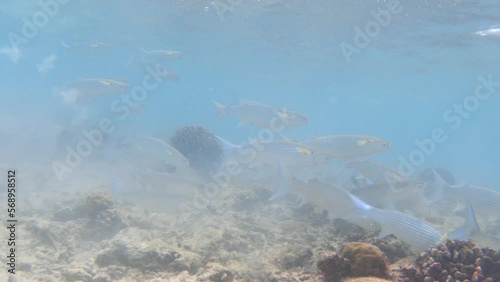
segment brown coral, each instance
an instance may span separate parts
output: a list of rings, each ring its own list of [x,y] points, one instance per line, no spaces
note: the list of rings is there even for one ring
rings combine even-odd
[[[386,255],[377,247],[367,243],[355,242],[346,244],[341,251],[340,254],[334,252],[324,253],[318,263],[318,267],[324,275],[326,282],[347,281],[356,281],[355,277],[365,277],[373,280],[362,280],[365,281],[379,281],[390,278],[389,271],[389,261]],[[375,279],[377,278],[384,278],[382,279]]]
[[[346,244],[339,255],[349,260],[351,264],[351,276],[355,276],[359,277],[366,276],[374,276],[384,278],[388,278],[390,277],[388,273],[389,261],[386,255],[377,247],[368,243],[358,242],[355,242]]]
[[[416,261],[420,269],[421,274],[416,281],[430,281],[434,280],[443,281],[475,281],[479,282],[486,281],[500,281],[500,257],[497,251],[487,248],[480,249],[474,242],[470,241],[452,240],[448,240],[445,244],[441,244],[430,248],[419,256]]]
[[[217,164],[223,159],[223,151],[216,136],[203,127],[199,126],[186,126],[177,130],[173,137],[170,140],[171,145],[184,155],[188,159],[191,166],[200,173],[204,175],[215,169]]]
[[[332,282],[339,281],[343,277],[350,275],[350,266],[351,268],[350,261],[334,252],[327,252],[322,254],[321,254],[323,258],[319,260],[317,265],[320,270],[324,276],[326,282]]]

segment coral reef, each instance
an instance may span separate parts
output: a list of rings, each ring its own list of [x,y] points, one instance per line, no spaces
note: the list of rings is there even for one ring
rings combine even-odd
[[[205,175],[209,172],[213,171],[217,164],[222,160],[223,154],[221,147],[219,145],[217,138],[205,128],[200,126],[186,126],[177,130],[173,137],[170,140],[171,145],[184,155],[189,161],[191,166],[198,171],[201,175]]]
[[[139,267],[143,270],[154,271],[167,271],[177,273],[186,270],[191,273],[195,273],[201,265],[196,255],[184,250],[181,252],[179,248],[170,246],[161,240],[152,238],[149,233],[136,228],[129,228],[116,235],[113,241],[105,245],[103,249],[98,253],[95,259],[96,265],[102,268],[112,266],[124,266],[128,268],[135,268]],[[149,244],[143,244],[146,240]]]
[[[421,254],[416,260],[420,273],[415,281],[474,281],[478,282],[485,281],[500,281],[500,252],[487,248],[480,249],[473,241],[449,240],[447,242],[431,248]]]
[[[233,281],[234,277],[234,274],[229,270],[216,263],[207,263],[207,264],[203,270],[202,274],[198,277],[198,281],[205,281],[224,282],[228,282]]]
[[[369,276],[371,277],[350,277],[342,279],[341,282],[386,282],[391,280],[389,280],[377,277]]]
[[[345,245],[340,254],[343,257],[349,260],[351,264],[351,276],[374,276],[384,278],[389,277],[388,273],[389,261],[385,254],[377,247],[368,243],[358,242],[353,242]]]
[[[339,255],[333,252],[324,254],[324,257],[318,263],[318,267],[325,276],[325,281],[338,281],[345,277],[376,277],[385,279],[389,278],[389,261],[385,254],[377,247],[368,243],[358,242],[345,244]]]
[[[326,282],[332,282],[339,281],[343,277],[349,276],[351,272],[350,271],[351,265],[349,260],[341,256],[334,252],[323,253],[323,258],[319,260],[317,265],[320,270],[323,274]]]
[[[95,190],[88,193],[85,202],[85,204],[90,214],[93,215],[97,214],[112,207],[113,207],[113,200],[111,194],[106,191],[102,190]]]
[[[23,258],[18,265],[16,276],[21,281],[94,281],[99,282],[122,281],[276,281],[317,282],[386,281],[389,271],[395,281],[452,281],[463,281],[456,278],[479,278],[475,281],[499,281],[500,256],[496,250],[479,249],[472,243],[455,241],[450,245],[442,245],[431,249],[417,260],[411,256],[397,261],[387,269],[387,260],[381,252],[386,252],[390,260],[396,260],[407,252],[405,245],[389,236],[381,240],[375,238],[374,232],[367,232],[342,220],[336,220],[333,225],[324,217],[324,212],[307,205],[296,207],[293,197],[269,204],[269,193],[265,188],[243,190],[230,187],[210,202],[213,208],[197,213],[190,211],[181,216],[153,213],[113,200],[107,192],[100,189],[61,196],[55,199],[57,205],[40,214],[28,215],[22,219],[26,224],[20,226],[20,230],[25,236]],[[351,243],[342,248],[348,238],[361,238],[364,243]],[[0,272],[0,281],[8,281],[5,275]],[[440,276],[445,269],[450,276]],[[366,259],[356,259],[361,253]],[[371,276],[358,277],[353,273],[365,275]]]
[[[410,245],[406,243],[392,235],[384,238],[374,240],[372,243],[370,239],[368,242],[379,248],[388,258],[390,263],[393,263],[401,259],[415,254],[411,249]]]
[[[390,273],[393,280],[394,281],[409,282],[416,281],[418,276],[420,278],[420,271],[418,266],[416,262],[416,257],[410,256],[401,259],[394,263],[390,267]]]

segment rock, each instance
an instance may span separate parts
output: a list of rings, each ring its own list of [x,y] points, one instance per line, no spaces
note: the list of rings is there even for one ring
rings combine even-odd
[[[366,276],[374,276],[382,278],[388,278],[389,276],[388,270],[389,266],[389,261],[386,255],[377,247],[368,243],[358,242],[353,242],[345,245],[340,254],[343,257],[349,260],[351,265],[351,276],[359,277]]]
[[[403,258],[414,255],[414,254],[409,245],[393,236],[387,236],[387,237],[380,239],[375,240],[372,244],[378,247],[388,258],[391,264]]]
[[[389,270],[390,268],[390,273],[392,278],[397,281],[415,281],[420,275],[418,265],[416,264],[415,257],[408,257],[401,259],[394,263],[390,265]]]
[[[442,270],[442,266],[440,262],[434,262],[427,268],[425,273],[424,274],[425,276],[429,276],[433,278],[436,278],[441,274]]]
[[[392,280],[385,279],[378,277],[351,277],[349,278],[345,278],[340,281],[343,282],[385,282],[390,281]]]
[[[63,270],[62,273],[63,277],[68,281],[83,281],[87,282],[93,281],[93,274],[88,270],[84,268],[79,267],[77,268],[71,268]]]
[[[497,256],[498,252],[487,248],[480,249],[474,242],[470,241],[452,240],[448,240],[446,243],[430,248],[419,256],[416,261],[418,267],[422,275],[417,274],[418,279],[415,281],[431,281],[435,280],[444,281],[488,281],[490,277],[494,281],[500,281],[500,257]],[[499,265],[496,269],[494,265]]]
[[[82,216],[78,214],[72,208],[68,206],[63,206],[65,207],[60,208],[54,212],[53,216],[53,220],[63,222],[76,219]]]
[[[94,275],[93,282],[109,282],[113,281],[110,276],[110,275],[104,273],[100,273],[102,274],[99,274],[95,276]]]
[[[193,271],[191,261],[196,261],[196,255],[188,251],[179,249],[167,244],[160,239],[156,239],[149,233],[139,229],[133,228],[129,228],[116,235],[114,240],[106,244],[102,251],[98,253],[95,259],[96,265],[100,267],[107,267],[113,265],[122,266],[150,271],[164,271],[176,273],[186,270]]]
[[[114,203],[113,202],[111,194],[106,191],[102,190],[98,189],[100,190],[95,190],[88,193],[85,201],[85,205],[88,213],[91,217],[98,214],[102,211],[106,210],[112,207]]]
[[[229,282],[233,281],[234,278],[234,274],[229,270],[216,263],[207,263],[207,264],[203,270],[203,272],[198,276],[197,281],[203,281],[224,282]]]
[[[351,265],[348,259],[341,256],[334,252],[326,252],[319,255],[323,258],[318,261],[317,266],[323,274],[325,278],[325,282],[332,282],[339,281],[343,277],[350,275],[350,271]]]
[[[294,250],[290,250],[290,252],[283,257],[281,261],[281,265],[283,269],[290,269],[292,268],[304,266],[309,260],[312,257],[313,253],[311,249],[303,247],[299,247]]]

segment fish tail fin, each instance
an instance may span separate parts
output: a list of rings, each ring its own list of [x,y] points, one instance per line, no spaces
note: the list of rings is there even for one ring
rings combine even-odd
[[[481,231],[477,222],[476,216],[471,204],[469,200],[466,197],[466,203],[467,215],[465,219],[465,221],[463,225],[452,232],[450,234],[448,237],[452,239],[458,239],[465,240],[469,239],[470,236]]]
[[[438,201],[443,198],[444,194],[445,185],[448,185],[441,176],[436,170],[432,169],[432,170],[434,177],[434,182],[432,194],[426,203],[429,204],[434,203]]]
[[[286,167],[282,160],[281,159],[279,160],[280,166],[280,171],[279,175],[280,179],[279,180],[278,185],[273,193],[269,199],[269,201],[273,201],[280,198],[286,194],[288,193],[289,189],[288,172]]]
[[[353,202],[355,207],[355,209],[364,210],[368,210],[372,209],[372,207],[357,197],[350,193],[348,193],[349,196]]]
[[[229,162],[227,161],[229,161],[234,158],[237,153],[240,146],[234,144],[216,135],[215,136],[222,151],[223,159],[222,157],[221,165],[223,166]]]
[[[228,109],[228,107],[226,105],[219,103],[215,101],[213,101],[214,106],[216,107],[217,113],[217,119],[219,119],[219,120],[223,118],[227,115]]]
[[[373,209],[373,207],[369,205],[357,197],[348,192],[347,193],[348,195],[351,199],[353,201],[354,207],[345,217],[345,219],[354,218],[365,217],[366,213]]]

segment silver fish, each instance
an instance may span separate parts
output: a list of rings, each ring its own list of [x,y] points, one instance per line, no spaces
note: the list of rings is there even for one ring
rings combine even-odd
[[[304,167],[323,164],[330,162],[331,158],[328,154],[318,151],[311,147],[296,143],[285,141],[256,142],[251,145],[238,146],[227,141],[217,136],[220,145],[223,151],[225,162],[232,160],[249,167],[253,167],[261,165],[271,165],[277,167],[279,167],[280,160],[288,166],[291,167]]]
[[[131,144],[126,155],[129,159],[129,161],[140,165],[144,168],[148,168],[152,171],[159,173],[169,173],[181,176],[194,174],[194,172],[190,166],[189,161],[182,153],[166,142],[157,138],[149,136],[140,136],[134,140],[129,141]]]
[[[370,155],[388,150],[391,148],[390,142],[381,138],[369,136],[357,135],[331,135],[333,136],[315,137],[300,142],[310,146],[315,147],[328,153],[335,158],[353,158]]]
[[[356,224],[360,218],[364,223],[366,219],[374,221],[381,227],[379,238],[382,238],[392,234],[398,238],[406,242],[418,250],[424,250],[444,240],[447,237],[429,224],[421,220],[399,211],[378,209],[365,203],[355,196],[350,194],[350,196],[355,206],[354,210],[350,214],[345,217],[345,219]]]
[[[419,190],[423,191],[426,185],[425,181],[411,179],[403,176],[396,170],[385,165],[368,160],[355,160],[349,162],[344,165],[344,167],[355,170],[365,177],[367,181],[372,184],[384,184],[391,188],[393,191],[401,189],[415,190]]]
[[[55,94],[62,97],[65,103],[71,105],[80,104],[84,104],[92,102],[96,99],[103,96],[118,94],[127,91],[128,87],[128,82],[122,79],[100,78],[83,78],[69,83],[61,89],[57,89]]]
[[[147,50],[143,48],[140,49],[141,56],[144,60],[152,62],[162,62],[170,60],[174,58],[177,58],[183,56],[182,52],[173,50]]]
[[[499,37],[500,39],[500,27],[493,27],[491,28],[474,32],[475,35],[486,37]]]
[[[221,117],[228,115],[237,116],[240,120],[240,125],[251,124],[266,128],[284,128],[305,125],[308,121],[307,117],[299,113],[252,101],[242,100],[239,105],[228,106],[217,102],[213,102],[218,112],[218,116]]]
[[[108,43],[100,42],[88,42],[82,43],[84,42],[75,43],[70,45],[63,41],[61,41],[62,46],[67,50],[71,50],[79,54],[88,56],[92,56],[104,54],[110,51],[112,47],[112,45]]]
[[[435,183],[432,196],[430,197],[429,202],[432,203],[440,200],[446,197],[457,197],[460,199],[467,198],[474,208],[477,213],[486,216],[500,217],[499,209],[500,203],[500,192],[486,187],[477,186],[466,184],[454,185],[450,185],[444,181],[442,177],[435,171],[433,170],[435,178]]]
[[[447,238],[454,239],[467,240],[471,239],[475,241],[482,247],[488,247],[494,249],[500,249],[500,239],[489,235],[483,232],[478,225],[474,210],[469,200],[470,199],[465,198],[466,204],[467,214],[465,218],[465,222],[462,226],[451,233]]]
[[[374,184],[364,189],[355,189],[350,192],[372,206],[379,208],[397,210],[402,211],[407,210],[412,212],[413,214],[418,213],[424,215],[428,210],[425,205],[426,200],[421,190],[415,189],[406,189],[392,190],[388,185],[382,184]]]
[[[312,179],[305,182],[298,179],[288,172],[286,165],[282,162],[280,162],[280,176],[277,187],[269,200],[276,200],[286,194],[292,194],[300,200],[301,204],[308,203],[312,203],[320,209],[328,212],[328,218],[332,219],[345,216],[352,210],[354,206],[350,200],[348,192],[341,187],[315,179]]]

